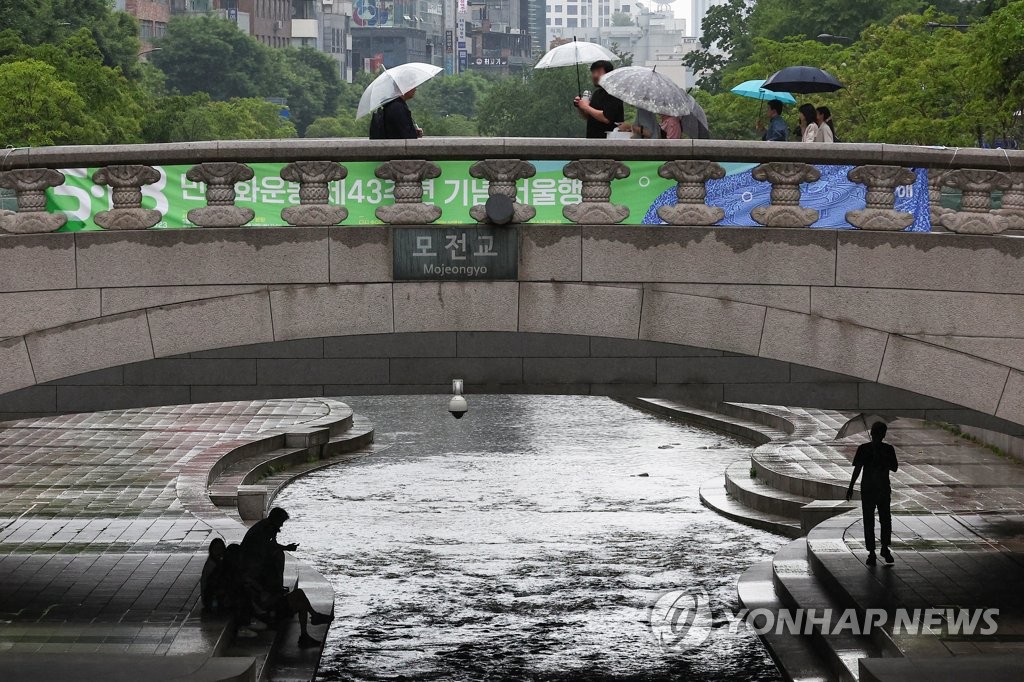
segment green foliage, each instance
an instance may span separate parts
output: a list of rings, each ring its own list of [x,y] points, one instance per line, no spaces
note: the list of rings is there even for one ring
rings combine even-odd
[[[747,27],[751,8],[745,0],[728,0],[727,2],[709,8],[701,24],[702,30],[701,49],[685,54],[682,63],[698,76],[697,85],[704,90],[714,93],[720,91],[722,78],[721,71],[731,60],[735,63],[741,63],[750,50],[750,43]]]
[[[123,12],[113,12],[113,3],[107,0],[0,0],[0,27],[14,31],[21,41],[29,45],[60,42],[69,35],[86,28],[98,47],[105,66],[121,69],[122,73],[133,78],[137,72],[137,55],[139,51],[138,25],[134,18]]]
[[[221,19],[205,17],[192,18],[176,17],[169,22],[166,34],[157,43],[161,49],[150,56],[150,62],[166,74],[166,85],[172,91],[187,95],[204,91],[216,100],[225,100],[233,98],[285,96],[283,60],[275,59],[273,50],[240,31],[235,24]]]
[[[473,118],[476,114],[477,104],[489,91],[493,85],[493,81],[473,70],[457,75],[439,75],[418,88],[417,92],[410,105],[415,115],[419,117],[427,113],[441,117],[453,115],[460,115],[467,118]]]
[[[88,29],[81,29],[58,44],[25,45],[11,30],[0,33],[0,62],[11,64],[26,61],[37,61],[53,66],[63,82],[74,89],[77,98],[85,103],[84,114],[89,122],[84,128],[78,128],[78,134],[83,135],[85,130],[90,131],[81,141],[95,144],[140,142],[140,123],[144,107],[139,103],[145,98],[138,82],[129,81],[117,67],[105,66],[102,53]],[[75,137],[62,139],[76,141]]]
[[[341,80],[338,74],[338,63],[328,55],[310,48],[292,49],[277,49],[274,57],[281,60],[284,74],[284,95],[287,100],[292,121],[300,134],[304,134],[307,126],[317,118],[329,114],[337,109],[342,90]]]
[[[79,94],[74,83],[61,78],[54,66],[35,59],[24,59],[0,64],[0,91],[5,93],[4,107],[0,107],[0,128],[5,146],[35,146],[77,142],[99,142],[99,133],[95,128],[95,122],[87,115],[86,104]]]
[[[487,136],[528,137],[584,137],[586,124],[572,104],[577,92],[576,74],[571,67],[529,71],[523,80],[508,78],[494,86],[479,105],[477,123],[480,134]],[[584,87],[592,87],[585,76]]]
[[[146,119],[144,129],[145,138],[151,142],[171,142],[228,139],[268,139],[296,137],[295,125],[280,117],[278,106],[260,99],[246,98],[237,98],[226,101],[214,101],[205,93],[196,93],[191,95],[175,95],[158,99]]]
[[[358,120],[354,119],[354,107],[351,111],[340,111],[336,117],[321,117],[312,122],[306,130],[305,137],[310,138],[325,138],[368,137],[370,116],[365,116]]]

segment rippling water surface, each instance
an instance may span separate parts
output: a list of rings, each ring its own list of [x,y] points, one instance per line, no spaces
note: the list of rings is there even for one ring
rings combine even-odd
[[[736,609],[735,580],[748,565],[767,557],[783,542],[780,538],[727,521],[699,504],[698,485],[746,454],[746,446],[728,437],[655,417],[600,397],[470,396],[470,413],[459,422],[447,415],[445,396],[355,397],[347,402],[374,422],[379,441],[395,441],[391,449],[300,478],[277,501],[292,513],[281,538],[302,543],[298,554],[330,579],[337,593],[336,618],[330,630],[321,670],[323,680],[780,680],[777,672],[752,632],[730,633],[724,611]],[[710,593],[716,626],[706,646],[683,652],[661,648],[645,621],[647,606],[668,590],[702,590]]]

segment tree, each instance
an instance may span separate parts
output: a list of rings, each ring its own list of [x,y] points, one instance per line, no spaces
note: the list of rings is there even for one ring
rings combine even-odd
[[[683,62],[698,77],[697,86],[712,93],[721,89],[722,70],[730,61],[739,62],[749,55],[750,43],[747,27],[750,15],[750,7],[745,0],[728,0],[728,2],[709,8],[701,24],[702,28],[701,48],[684,55]]]
[[[327,138],[336,137],[340,138],[353,137],[368,137],[370,116],[365,116],[358,120],[354,119],[352,112],[342,111],[335,117],[324,117],[316,119],[306,130],[305,136],[309,138]]]
[[[304,134],[309,124],[319,117],[328,115],[337,109],[342,90],[337,62],[329,56],[311,48],[306,47],[298,49],[288,48],[275,50],[274,57],[281,61],[284,93],[288,103],[292,121],[300,134]]]
[[[161,49],[151,55],[151,62],[166,75],[166,85],[170,90],[183,94],[206,92],[215,100],[252,97],[286,96],[283,61],[275,57],[273,50],[244,33],[233,23],[217,18],[202,17],[194,18],[175,17],[169,22],[166,34],[156,42]]]
[[[10,63],[27,60],[34,60],[46,63],[55,68],[62,80],[71,84],[77,95],[85,104],[84,112],[89,120],[89,142],[100,144],[141,142],[141,122],[146,95],[138,83],[128,80],[117,67],[106,66],[101,51],[93,39],[91,30],[82,28],[58,44],[25,45],[11,30],[0,33],[0,62]],[[86,143],[85,139],[70,138],[69,142]]]
[[[415,98],[411,102],[410,106],[417,115],[421,112],[443,117],[456,114],[468,118],[473,118],[476,114],[477,104],[493,85],[493,81],[471,70],[461,74],[438,76],[428,81],[418,88]]]
[[[14,146],[38,146],[69,143],[95,143],[100,141],[100,132],[86,112],[86,104],[72,82],[61,78],[54,66],[38,60],[27,59],[0,64],[0,91],[5,93],[4,107],[0,107],[0,131],[4,144]]]
[[[582,137],[585,132],[585,123],[571,103],[577,92],[576,75],[572,68],[538,69],[527,73],[524,79],[510,78],[500,82],[494,86],[479,105],[477,123],[480,134],[488,136],[532,137]]]
[[[622,12],[614,12],[611,17],[611,25],[619,27],[630,26],[634,24],[632,17],[628,13]]]
[[[294,126],[280,116],[279,107],[260,99],[234,99],[227,101],[214,101],[205,93],[197,93],[190,95],[177,95],[159,98],[145,120],[144,134],[148,142],[171,142],[224,139],[266,139],[294,137],[296,133]]]

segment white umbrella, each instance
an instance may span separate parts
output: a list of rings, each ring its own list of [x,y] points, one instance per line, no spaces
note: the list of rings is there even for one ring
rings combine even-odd
[[[606,48],[598,44],[584,41],[578,41],[574,40],[570,43],[565,43],[550,50],[538,61],[534,68],[539,69],[553,68],[567,66],[572,66],[583,63],[588,64],[601,60],[616,61],[620,58]]]
[[[606,74],[601,78],[600,85],[611,95],[639,108],[655,113],[676,116],[683,116],[692,112],[696,103],[693,98],[666,76],[657,73],[655,69],[638,66],[626,66]]]
[[[397,99],[410,90],[417,87],[442,71],[442,67],[423,63],[412,62],[384,70],[363,92],[358,106],[356,118],[362,117],[388,102]]]
[[[582,63],[587,65],[600,60],[617,61],[619,57],[606,48],[598,44],[584,41],[577,41],[574,36],[572,43],[565,43],[550,50],[538,61],[534,68],[539,69],[555,68],[566,66],[576,66]],[[577,68],[577,79],[578,91],[581,91],[580,76]]]

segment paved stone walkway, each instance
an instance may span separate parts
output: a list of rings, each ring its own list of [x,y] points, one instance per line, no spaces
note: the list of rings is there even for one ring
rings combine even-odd
[[[201,654],[209,655],[223,647],[224,622],[201,619],[196,610],[200,575],[208,543],[215,533],[237,542],[245,529],[240,524],[197,517],[183,508],[175,490],[178,473],[207,448],[328,421],[348,408],[341,403],[320,399],[239,402],[169,407],[24,420],[0,426],[0,653]]]

